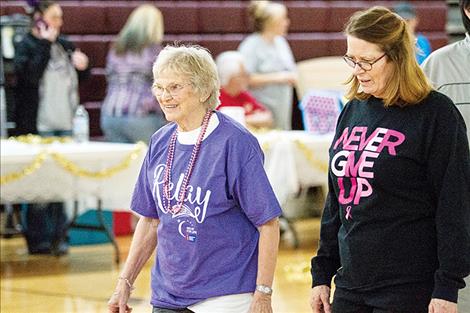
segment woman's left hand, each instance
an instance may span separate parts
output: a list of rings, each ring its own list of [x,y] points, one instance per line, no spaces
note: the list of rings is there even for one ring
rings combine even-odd
[[[271,299],[271,295],[264,294],[260,292],[256,291],[255,291],[252,302],[250,308],[249,313],[272,313]]]
[[[430,303],[429,306],[429,313],[457,313],[457,305],[456,303],[440,299],[433,298]]]

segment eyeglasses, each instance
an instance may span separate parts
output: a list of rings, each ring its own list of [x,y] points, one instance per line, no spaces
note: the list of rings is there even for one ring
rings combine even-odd
[[[159,97],[163,96],[164,92],[166,91],[172,98],[177,97],[184,88],[185,86],[190,85],[191,85],[191,83],[181,84],[173,83],[165,87],[161,86],[157,84],[152,85],[152,90],[155,96]]]
[[[343,56],[344,61],[351,67],[354,68],[357,64],[362,70],[366,71],[370,71],[375,63],[376,63],[380,60],[385,56],[388,54],[386,53],[384,53],[384,54],[374,61],[373,62],[361,61],[356,62],[351,58],[348,56]]]

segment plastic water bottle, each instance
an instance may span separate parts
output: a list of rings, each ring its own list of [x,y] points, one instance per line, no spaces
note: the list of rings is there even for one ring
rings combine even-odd
[[[79,105],[76,110],[75,113],[73,120],[73,137],[75,142],[88,142],[89,140],[89,117],[88,113],[84,107],[83,105]]]

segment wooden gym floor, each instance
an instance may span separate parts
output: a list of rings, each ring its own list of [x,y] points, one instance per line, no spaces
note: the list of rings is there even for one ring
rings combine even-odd
[[[18,237],[10,239],[0,239],[1,280],[0,313],[106,313],[107,301],[113,290],[121,268],[113,263],[113,249],[111,244],[106,244],[72,247],[68,255],[58,258],[50,256],[29,256],[23,238]],[[311,281],[309,271],[310,259],[316,251],[319,231],[319,220],[315,218],[295,222],[300,244],[298,249],[290,248],[286,242],[281,243],[274,283],[273,305],[274,313],[309,313],[308,301]],[[149,304],[150,292],[149,288],[151,261],[149,261],[135,283],[136,288],[130,302],[134,313],[152,312]],[[121,250],[120,259],[124,261],[129,249],[131,237],[118,237],[118,243]]]

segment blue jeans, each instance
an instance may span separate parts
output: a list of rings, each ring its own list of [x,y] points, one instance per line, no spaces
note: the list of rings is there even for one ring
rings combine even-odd
[[[68,244],[66,235],[67,221],[67,216],[65,212],[64,204],[60,202],[53,202],[49,203],[32,203],[24,205],[25,211],[25,217],[24,234],[27,242],[28,248],[30,254],[50,254],[61,255],[66,253],[68,249]],[[52,130],[50,131],[42,131],[38,134],[43,137],[50,137],[55,136],[59,137],[72,136],[72,130]]]
[[[167,122],[164,117],[158,114],[150,114],[150,115],[142,117],[122,116],[124,117],[104,116],[101,117],[101,127],[105,136],[105,140],[110,142],[133,143],[140,141],[148,143],[150,138],[160,127],[164,126]]]
[[[45,203],[41,204],[37,203],[33,203],[25,205],[25,216],[24,233],[28,248],[30,254],[54,254],[58,255],[65,254],[68,248],[67,238],[65,233],[67,225],[67,218],[63,203],[55,202],[50,203]]]

